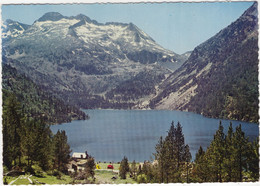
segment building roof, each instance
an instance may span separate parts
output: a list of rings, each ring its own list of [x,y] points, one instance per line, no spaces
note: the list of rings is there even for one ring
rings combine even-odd
[[[75,152],[72,154],[72,158],[86,158],[86,154],[85,153],[81,153]]]

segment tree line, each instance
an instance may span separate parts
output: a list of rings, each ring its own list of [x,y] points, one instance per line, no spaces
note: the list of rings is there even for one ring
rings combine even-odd
[[[214,136],[214,138],[209,147],[204,151],[202,147],[200,147],[196,155],[194,163],[194,167],[192,171],[193,175],[193,181],[200,182],[232,182],[253,181],[257,181],[259,178],[259,155],[258,148],[259,150],[258,138],[254,142],[250,142],[248,138],[246,138],[245,133],[242,131],[241,124],[233,131],[232,123],[230,123],[229,128],[227,134],[223,133],[224,128],[220,121],[219,127]]]
[[[13,94],[8,94],[5,98],[3,104],[3,151],[3,160],[4,172],[12,170],[22,171],[26,172],[35,173],[35,167],[40,167],[41,170],[48,171],[50,170],[54,173],[67,171],[66,165],[70,157],[70,147],[67,142],[67,137],[65,131],[59,131],[55,134],[52,133],[49,127],[44,120],[39,119],[35,119],[26,116],[22,109],[21,105]]]
[[[49,124],[55,124],[60,123],[69,122],[76,119],[78,120],[82,119],[82,120],[90,118],[89,116],[75,106],[66,103],[60,99],[53,93],[46,91],[45,87],[37,85],[30,79],[23,74],[21,74],[14,68],[7,64],[3,64],[3,98],[5,99],[6,95],[11,93],[15,95],[20,103],[24,113],[29,117],[34,118],[40,118]]]
[[[255,141],[251,142],[246,137],[240,125],[236,127],[235,131],[233,130],[232,123],[230,123],[227,134],[224,133],[224,128],[221,122],[209,147],[204,151],[202,147],[199,148],[196,154],[195,160],[193,161],[189,150],[189,146],[185,143],[182,127],[178,121],[177,125],[175,126],[173,121],[166,137],[164,138],[161,136],[155,148],[154,160],[152,162],[146,161],[141,165],[137,166],[135,160],[129,167],[128,160],[125,156],[120,164],[119,175],[122,179],[125,179],[127,173],[139,183],[162,183],[207,182],[231,182],[254,181],[258,181],[259,177],[259,150],[258,137]]]
[[[224,128],[221,122],[209,147],[205,150],[201,147],[199,148],[194,161],[192,159],[188,144],[185,144],[184,135],[182,131],[182,125],[178,122],[176,126],[173,121],[165,138],[161,137],[155,147],[154,162],[145,161],[142,165],[138,165],[134,160],[129,167],[128,158],[124,157],[120,164],[119,175],[121,179],[125,179],[127,173],[130,173],[131,177],[139,183],[164,183],[187,182],[229,182],[252,181],[257,181],[259,177],[259,150],[258,138],[252,142],[246,137],[240,125],[234,129],[231,122],[226,135],[224,132]],[[52,133],[49,127],[44,120],[28,117],[23,111],[21,105],[13,94],[9,94],[5,96],[3,104],[3,118],[2,122],[3,128],[3,160],[4,172],[15,170],[37,174],[37,167],[44,171],[51,171],[53,175],[58,175],[62,172],[66,173],[71,151],[67,141],[67,137],[65,131],[59,131],[55,134]],[[86,170],[83,176],[85,178],[92,177],[94,180],[94,169],[95,167],[94,158],[91,158],[86,166]],[[82,177],[79,173],[76,177]]]

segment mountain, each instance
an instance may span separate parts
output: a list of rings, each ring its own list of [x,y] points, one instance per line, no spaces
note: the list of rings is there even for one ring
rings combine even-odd
[[[10,37],[14,38],[18,36],[23,33],[26,29],[28,29],[30,25],[24,24],[8,19],[4,22],[6,23],[2,25],[2,38],[5,39],[12,38]]]
[[[34,83],[29,79],[23,75],[18,73],[15,69],[8,65],[3,64],[2,69],[3,67],[2,81],[3,93],[3,97],[7,96],[10,94],[14,94],[18,99],[22,106],[22,108],[28,117],[39,118],[45,119],[49,124],[69,122],[72,120],[79,119],[86,119],[89,117],[85,113],[74,107],[66,104],[62,101],[56,98],[49,93],[43,90]]]
[[[188,59],[178,70],[174,72],[159,86],[157,95],[152,98],[149,103],[149,107],[156,109],[170,109],[190,111],[202,114],[209,117],[224,118],[247,121],[258,122],[258,57],[258,18],[257,3],[255,2],[242,16],[230,25],[222,30],[214,36],[195,48],[190,55]]]
[[[142,101],[145,97],[149,97],[154,91],[156,86],[170,74],[178,68],[187,58],[187,56],[179,55],[165,49],[159,45],[148,35],[132,23],[127,24],[123,23],[116,23],[112,22],[104,24],[99,23],[82,14],[75,16],[67,17],[55,12],[51,12],[44,15],[18,34],[12,31],[10,22],[6,22],[4,27],[3,34],[9,37],[3,39],[3,45],[2,52],[8,64],[27,76],[40,86],[50,91],[54,94],[68,103],[76,105],[82,108],[128,108]],[[127,91],[121,89],[122,84],[128,83],[129,89],[136,89],[135,83],[129,83],[131,80],[140,82],[144,79],[137,80],[138,78],[157,79],[160,81],[152,82],[149,86],[149,91],[136,93],[137,97],[126,99],[123,94]],[[111,94],[122,94],[118,96],[125,98],[119,99]],[[140,90],[146,89],[146,85],[140,85]],[[150,73],[144,76],[139,74]]]
[[[64,18],[67,18],[65,17],[59,13],[57,12],[50,12],[45,14],[44,15],[36,21],[38,21],[38,22],[53,21],[58,21]]]
[[[258,46],[257,3],[253,4],[240,18],[208,40],[198,46],[192,51],[179,55],[160,46],[148,35],[132,23],[99,23],[82,14],[75,16],[68,17],[56,12],[47,13],[30,25],[23,24],[15,21],[7,20],[2,27],[3,46],[2,51],[4,62],[31,80],[40,88],[49,92],[59,99],[63,100],[66,104],[75,105],[81,108],[143,108],[184,110],[199,113],[209,117],[224,118],[257,122],[258,118]]]

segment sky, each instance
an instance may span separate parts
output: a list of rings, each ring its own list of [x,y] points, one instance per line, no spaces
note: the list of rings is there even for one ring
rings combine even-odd
[[[181,54],[192,50],[197,46],[208,39],[233,22],[242,15],[245,10],[251,6],[254,2],[218,2],[196,3],[137,3],[111,4],[84,4],[34,5],[2,5],[2,21],[10,19],[27,24],[31,24],[47,12],[58,12],[65,16],[74,16],[81,13],[101,23],[112,22],[133,23],[149,35],[159,44],[165,48],[170,50],[176,53]]]

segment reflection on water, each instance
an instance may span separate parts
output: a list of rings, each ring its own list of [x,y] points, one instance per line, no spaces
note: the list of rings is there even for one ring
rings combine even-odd
[[[50,127],[55,134],[58,129],[66,131],[69,143],[73,152],[85,152],[86,150],[98,161],[120,161],[126,155],[130,161],[134,160],[139,161],[149,160],[153,155],[155,148],[160,136],[166,136],[172,121],[174,121],[176,125],[179,120],[182,126],[185,139],[185,143],[189,144],[193,160],[200,145],[205,149],[210,143],[219,125],[219,120],[207,118],[197,114],[186,112],[162,110],[84,110],[90,115],[90,119],[85,121],[74,121],[70,123],[66,123],[61,125],[55,125]],[[242,129],[251,140],[259,136],[258,125],[251,123],[232,121],[234,130],[241,122],[242,126]],[[226,134],[230,121],[228,120],[221,120]]]

